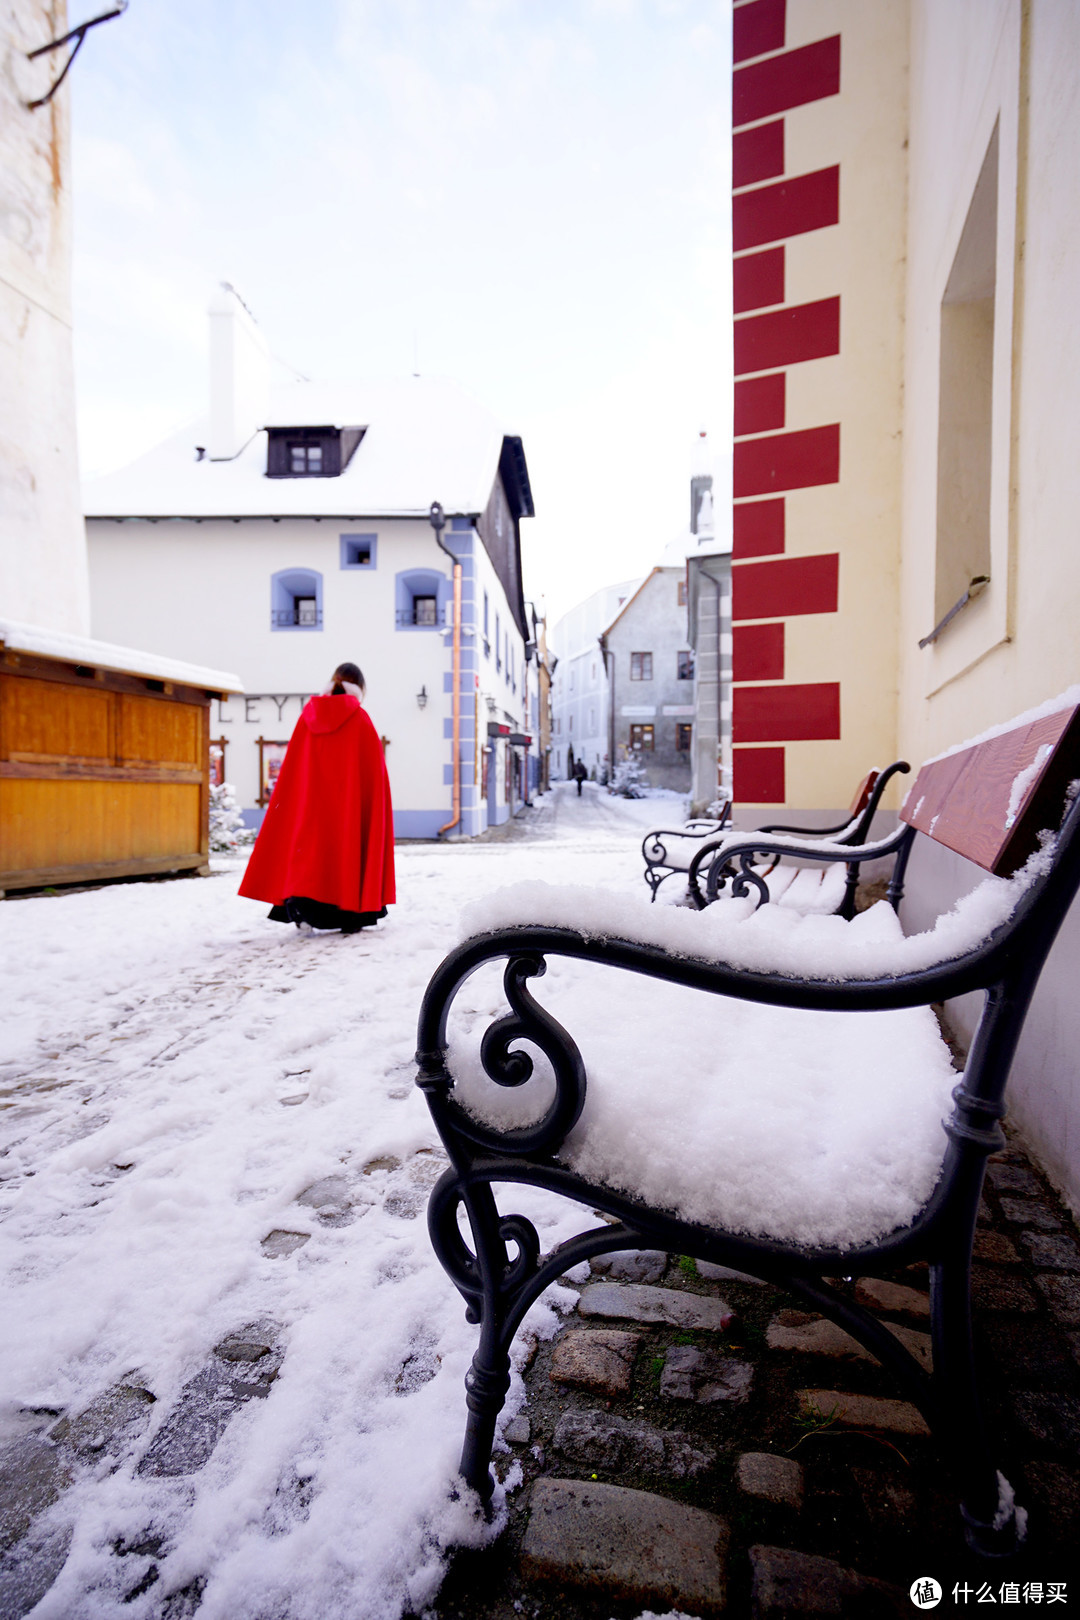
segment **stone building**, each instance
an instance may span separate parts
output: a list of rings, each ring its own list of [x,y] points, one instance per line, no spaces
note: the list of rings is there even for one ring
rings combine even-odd
[[[732,797],[731,716],[731,532],[718,536],[715,531],[712,475],[703,472],[692,479],[690,540],[686,548],[687,637],[695,656],[694,721],[692,753],[691,814],[702,815],[715,803],[724,803]]]
[[[684,566],[661,566],[653,569],[600,637],[609,685],[609,754],[614,762],[636,754],[647,773],[650,786],[690,791],[694,709],[694,655],[687,638],[687,596]]]

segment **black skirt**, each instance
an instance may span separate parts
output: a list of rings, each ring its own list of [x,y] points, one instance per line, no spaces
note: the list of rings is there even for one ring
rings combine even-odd
[[[343,910],[331,904],[297,896],[288,898],[282,905],[275,905],[269,913],[269,919],[284,923],[307,924],[313,928],[324,930],[339,930],[344,933],[355,933],[366,927],[372,927],[388,914],[384,906],[379,912],[352,912]]]

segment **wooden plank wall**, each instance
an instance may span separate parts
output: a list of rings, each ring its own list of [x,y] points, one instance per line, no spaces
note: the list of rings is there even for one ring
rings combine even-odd
[[[98,670],[80,670],[6,652],[0,670],[0,890],[200,866],[207,860],[209,694]]]

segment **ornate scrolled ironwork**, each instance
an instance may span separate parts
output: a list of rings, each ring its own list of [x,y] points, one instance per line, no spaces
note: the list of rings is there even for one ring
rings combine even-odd
[[[754,852],[746,851],[739,858],[739,871],[730,873],[732,898],[747,898],[752,887],[759,895],[758,905],[768,904],[770,897],[770,892],[765,878],[754,870]],[[710,870],[709,885],[709,899],[716,898],[711,892],[714,874]]]
[[[444,1104],[456,1130],[473,1143],[501,1153],[529,1154],[556,1150],[579,1119],[585,1101],[586,1085],[585,1066],[577,1045],[564,1027],[531,996],[525,982],[546,972],[546,961],[539,952],[518,952],[509,957],[504,974],[504,990],[512,1011],[491,1024],[480,1041],[480,1058],[485,1074],[497,1085],[516,1088],[527,1083],[534,1074],[534,1062],[529,1053],[519,1048],[511,1050],[511,1041],[528,1041],[546,1055],[554,1075],[554,1096],[542,1118],[531,1125],[505,1129],[487,1127],[448,1096]]]
[[[429,1196],[427,1223],[432,1246],[442,1266],[466,1302],[466,1319],[474,1324],[480,1321],[483,1292],[481,1269],[476,1255],[465,1242],[458,1221],[458,1211],[465,1199],[457,1170],[449,1169],[440,1176]]]
[[[487,1262],[497,1255],[501,1261],[494,1285],[501,1300],[510,1300],[537,1273],[541,1250],[539,1236],[531,1221],[520,1213],[499,1217],[492,1206],[487,1208],[488,1188],[480,1195],[484,1208],[477,1208],[457,1171],[451,1168],[442,1174],[432,1191],[428,1207],[428,1228],[435,1254],[466,1302],[466,1319],[474,1324],[481,1320],[484,1287],[482,1258],[472,1251],[464,1238],[458,1218],[460,1207],[465,1207],[475,1231],[478,1226],[484,1238],[489,1238]],[[510,1258],[506,1245],[513,1244],[518,1252]]]
[[[662,836],[668,836],[668,829],[660,829],[646,835],[642,845],[642,853],[647,865],[663,865],[667,863],[667,848],[661,841]]]
[[[669,877],[689,869],[684,850],[680,858],[678,842],[673,847],[672,853],[664,841],[673,839],[700,845],[702,840],[715,837],[722,833],[729,818],[726,809],[719,818],[693,818],[679,828],[660,828],[649,831],[642,843],[642,854],[645,864],[644,876],[654,902],[660,885]]]

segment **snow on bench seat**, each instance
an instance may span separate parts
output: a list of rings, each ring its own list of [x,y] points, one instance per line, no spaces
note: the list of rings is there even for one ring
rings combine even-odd
[[[806,1246],[852,1246],[875,1241],[913,1221],[938,1179],[947,1141],[942,1125],[957,1076],[930,1008],[863,1013],[808,1011],[743,1002],[552,954],[532,993],[575,1036],[589,1077],[585,1109],[558,1157],[581,1175],[696,1222]],[[925,934],[905,938],[892,907],[880,902],[852,920],[735,900],[697,912],[656,908],[600,890],[559,889],[540,883],[516,884],[467,909],[468,934],[512,926],[519,920],[663,946],[672,953],[797,976],[840,980],[888,975],[947,960],[974,944],[1010,915],[1040,856],[1013,880],[988,879]],[[536,1122],[550,1102],[554,1082],[542,1056],[532,1082],[515,1090],[495,1086],[482,1074],[474,1032],[491,1014],[487,1007],[450,1043],[449,1062],[458,1098],[476,1117],[500,1130]]]

